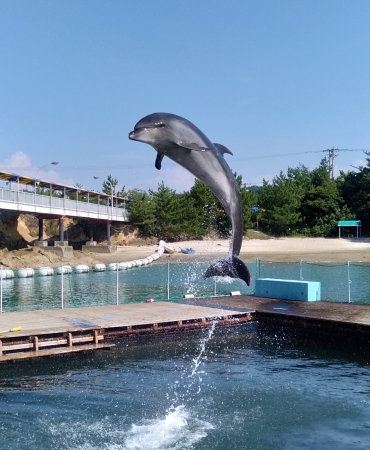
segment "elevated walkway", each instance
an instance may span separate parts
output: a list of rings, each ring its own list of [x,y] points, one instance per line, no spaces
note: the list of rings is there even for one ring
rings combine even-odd
[[[124,199],[113,197],[114,206],[111,205],[111,197],[105,194],[89,192],[90,195],[83,197],[83,201],[79,201],[77,193],[76,199],[70,200],[68,196],[58,197],[19,190],[12,190],[0,188],[0,209],[5,210],[17,211],[24,213],[31,213],[37,215],[60,217],[62,216],[94,219],[123,222],[128,222],[129,218]]]

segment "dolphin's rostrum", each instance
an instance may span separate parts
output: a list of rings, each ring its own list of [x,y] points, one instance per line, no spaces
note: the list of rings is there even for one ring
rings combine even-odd
[[[234,176],[224,158],[225,153],[233,154],[225,146],[213,143],[191,122],[179,116],[168,113],[155,113],[142,118],[135,126],[134,131],[129,133],[129,139],[146,143],[152,146],[157,152],[155,166],[159,171],[164,156],[168,157],[185,168],[206,185],[218,198],[230,219],[232,226],[232,235],[228,257],[213,264],[206,270],[204,277],[221,276],[228,276],[234,278],[240,278],[250,285],[251,276],[247,267],[238,257],[241,249],[243,230],[243,222],[241,200],[238,186]]]

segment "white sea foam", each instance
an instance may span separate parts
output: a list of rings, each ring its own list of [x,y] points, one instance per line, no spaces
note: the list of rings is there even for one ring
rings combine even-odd
[[[128,429],[120,428],[118,424],[112,425],[107,419],[90,423],[83,422],[51,424],[43,421],[52,436],[56,437],[61,446],[66,446],[71,450],[178,450],[191,448],[192,445],[204,438],[213,427],[210,423],[199,419],[182,405],[180,405],[167,411],[164,417],[148,420],[144,420],[140,423],[134,424]]]
[[[195,443],[207,436],[207,431],[213,428],[210,423],[192,417],[183,405],[169,410],[165,417],[161,419],[152,420],[140,425],[133,425],[129,431],[123,448],[126,450],[163,450],[161,449],[176,450],[185,449],[189,448]]]

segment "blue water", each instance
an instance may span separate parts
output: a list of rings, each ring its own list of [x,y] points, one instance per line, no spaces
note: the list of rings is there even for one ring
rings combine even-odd
[[[208,330],[196,335],[124,342],[116,349],[92,354],[46,359],[0,366],[0,450],[151,450],[155,449],[232,450],[239,449],[262,450],[294,450],[299,449],[322,450],[368,450],[370,440],[370,385],[369,352],[360,352],[358,343],[345,349],[342,344],[330,347],[324,339],[307,340],[284,330],[254,325],[220,331]]]
[[[43,277],[3,279],[3,311],[25,311],[37,309],[51,309],[60,308],[62,303],[62,277],[63,279],[63,307],[72,307],[107,305],[117,304],[117,272],[109,271],[105,272],[93,272],[82,274],[58,275]],[[249,289],[244,282],[238,279],[207,279],[203,279],[203,274],[210,263],[196,263],[190,264],[159,264],[122,271],[118,271],[118,303],[129,303],[142,302],[149,298],[157,300],[165,300],[169,298],[181,298],[185,294],[193,294],[197,296],[208,296],[216,294],[227,294],[231,291],[239,290],[243,293],[253,293],[253,285]]]
[[[193,294],[197,296],[206,296],[228,294],[232,291],[239,291],[243,294],[250,294],[254,292],[254,281],[258,275],[265,278],[299,279],[321,282],[322,301],[346,302],[370,304],[370,265],[344,264],[270,263],[264,262],[259,264],[255,261],[247,263],[252,276],[252,284],[249,288],[240,280],[223,279],[221,278],[204,280],[202,275],[210,263],[176,264],[159,264],[118,272],[118,303],[144,302],[148,297],[156,300],[179,299],[185,294]],[[3,280],[3,312],[36,310],[60,308],[62,303],[62,278],[59,274],[51,277],[17,278]],[[63,276],[63,307],[74,307],[117,304],[117,272],[92,273],[85,274],[73,274]]]

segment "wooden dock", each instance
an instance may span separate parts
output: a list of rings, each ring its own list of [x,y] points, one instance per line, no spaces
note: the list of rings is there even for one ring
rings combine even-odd
[[[229,297],[213,297],[205,299],[193,299],[191,303],[221,308],[230,308],[238,310],[248,309],[253,311],[251,318],[261,323],[271,323],[288,324],[308,330],[342,334],[346,332],[363,337],[370,342],[370,305],[363,305],[348,303],[322,302],[309,302],[286,300],[282,300],[244,295]]]
[[[220,308],[214,306],[208,307],[196,305],[166,302],[131,304],[122,305],[23,312],[4,313],[0,315],[0,330],[9,330],[15,327],[22,327],[21,331],[0,333],[0,362],[90,350],[104,349],[114,346],[112,340],[146,334],[167,333],[178,331],[192,330],[210,326],[217,317],[217,326],[227,326],[250,321],[252,314],[248,311],[242,311]]]
[[[217,317],[217,326],[230,326],[252,321],[268,324],[290,324],[297,328],[315,332],[319,330],[334,335],[357,337],[365,338],[366,343],[370,342],[370,306],[327,302],[306,302],[271,299],[240,295],[219,297],[187,299],[180,302],[160,302],[94,307],[12,313],[4,313],[0,315],[0,330],[22,327],[22,331],[0,333],[0,362],[69,353],[74,352],[109,348],[115,345],[113,341],[124,338],[131,338],[136,336],[189,331],[211,326]]]

